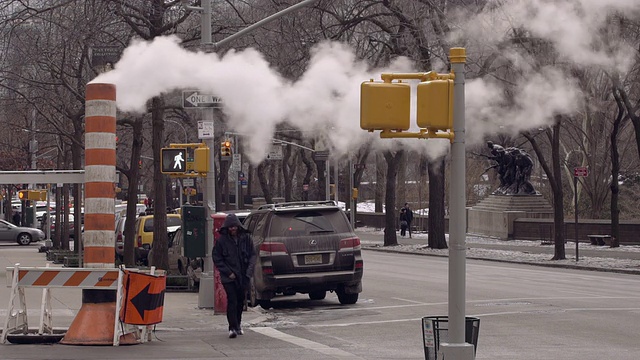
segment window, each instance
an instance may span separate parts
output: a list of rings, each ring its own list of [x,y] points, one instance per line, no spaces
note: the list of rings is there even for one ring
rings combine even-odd
[[[271,224],[270,233],[271,236],[296,236],[305,235],[349,232],[350,228],[344,217],[340,211],[302,211],[298,212],[294,212],[276,213]]]

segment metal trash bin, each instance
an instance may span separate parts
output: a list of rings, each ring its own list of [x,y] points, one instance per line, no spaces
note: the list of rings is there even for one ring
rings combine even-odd
[[[425,357],[426,360],[443,360],[444,356],[439,349],[441,343],[446,343],[449,341],[448,334],[448,316],[431,316],[422,318],[422,328],[424,345]],[[480,319],[473,317],[465,317],[465,342],[474,345],[474,355],[477,350],[477,344],[478,340]]]

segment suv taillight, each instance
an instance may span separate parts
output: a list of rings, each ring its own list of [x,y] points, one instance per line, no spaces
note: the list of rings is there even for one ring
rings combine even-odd
[[[117,238],[117,242],[122,242],[123,237],[122,234],[123,233],[118,233]]]
[[[260,246],[260,256],[277,255],[286,255],[287,251],[286,247],[284,243],[276,242],[263,242]]]
[[[349,238],[340,240],[339,249],[342,251],[356,250],[360,250],[361,248],[361,243],[359,238],[357,237],[353,237],[355,238]]]
[[[138,236],[137,241],[137,245],[138,247],[142,247],[142,236]]]

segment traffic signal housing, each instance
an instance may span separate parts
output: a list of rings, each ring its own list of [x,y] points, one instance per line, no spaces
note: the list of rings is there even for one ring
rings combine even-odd
[[[453,80],[449,79],[440,79],[423,82],[417,85],[417,125],[421,128],[429,129],[429,131],[445,131],[453,128],[453,91],[454,87]]]
[[[371,81],[361,83],[360,120],[360,125],[362,129],[370,131],[379,130],[408,130],[410,127],[410,100],[411,94],[410,85],[405,83],[377,82]]]
[[[186,161],[187,163],[187,152],[186,148],[161,148],[161,172],[165,174],[184,174],[187,170]]]
[[[23,201],[30,200],[41,201],[45,201],[47,197],[47,191],[45,190],[22,190],[18,192],[18,198]]]
[[[231,142],[230,140],[226,140],[221,143],[221,156],[226,157],[228,157],[232,155],[231,146]]]
[[[198,173],[205,173],[209,172],[209,165],[210,147],[202,147],[200,148],[194,148],[194,157],[193,170]]]

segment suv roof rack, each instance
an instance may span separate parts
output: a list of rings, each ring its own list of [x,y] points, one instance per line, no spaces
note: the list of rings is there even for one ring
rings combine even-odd
[[[288,202],[271,204],[261,205],[258,210],[268,209],[279,210],[279,209],[283,210],[292,208],[309,207],[318,207],[322,206],[333,207],[337,207],[338,205],[336,201],[332,200],[324,200],[322,201],[310,201]]]

